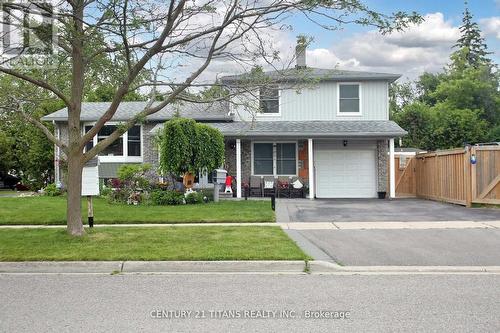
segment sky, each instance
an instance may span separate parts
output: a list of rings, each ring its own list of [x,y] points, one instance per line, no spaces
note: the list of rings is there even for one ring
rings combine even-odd
[[[292,31],[286,30],[271,33],[268,37],[274,49],[278,49],[282,63],[289,64],[293,58],[297,35],[306,35],[313,38],[313,42],[309,45],[307,52],[307,66],[314,67],[402,74],[400,81],[414,80],[424,72],[441,72],[448,62],[452,47],[460,36],[459,26],[461,25],[464,8],[464,0],[363,0],[370,9],[387,14],[399,11],[411,12],[416,11],[426,19],[423,23],[411,27],[402,33],[397,32],[389,35],[383,35],[374,28],[354,24],[346,25],[334,31],[324,29],[301,15],[295,15],[285,22],[292,27]],[[475,21],[480,25],[493,60],[498,64],[500,63],[500,0],[469,0],[469,8]],[[242,69],[227,61],[214,61],[202,76],[202,80],[212,81],[217,77],[239,73]]]
[[[425,20],[421,25],[412,27],[404,33],[399,33],[383,36],[372,28],[355,25],[346,25],[339,31],[327,31],[303,18],[297,16],[293,21],[293,31],[288,33],[290,42],[290,53],[293,49],[295,36],[299,34],[305,34],[314,38],[307,52],[307,64],[312,67],[331,68],[337,67],[343,69],[376,71],[402,74],[403,80],[414,79],[425,71],[436,72],[442,70],[447,63],[454,44],[459,36],[459,27],[461,23],[464,6],[463,0],[406,0],[402,1],[388,0],[364,0],[370,8],[385,13],[389,13],[397,11],[415,11],[424,16]],[[500,0],[469,0],[469,8],[475,19],[481,28],[490,52],[494,52],[490,56],[496,63],[500,63]]]

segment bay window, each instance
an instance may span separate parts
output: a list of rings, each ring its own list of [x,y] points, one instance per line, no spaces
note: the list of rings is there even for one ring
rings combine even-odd
[[[116,158],[126,161],[131,160],[140,162],[142,154],[141,147],[141,125],[135,125],[102,151],[98,155],[110,161]],[[94,147],[97,143],[102,141],[109,137],[118,127],[118,125],[104,125],[98,133],[96,137],[85,145],[85,151],[88,151]],[[92,125],[84,125],[84,131],[86,134],[92,127]]]
[[[265,143],[255,142],[253,145],[253,174],[265,176],[269,175],[280,176],[292,176],[297,174],[297,151],[296,142],[281,142],[271,143],[273,142]]]

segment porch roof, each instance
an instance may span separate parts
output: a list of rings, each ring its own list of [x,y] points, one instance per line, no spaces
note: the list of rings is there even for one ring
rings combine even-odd
[[[407,132],[394,122],[387,120],[379,120],[375,121],[262,121],[248,122],[244,121],[230,122],[219,122],[207,124],[220,130],[225,137],[295,137],[299,136],[304,137],[398,137],[406,135]],[[157,124],[150,132],[155,134],[163,128],[163,124]]]

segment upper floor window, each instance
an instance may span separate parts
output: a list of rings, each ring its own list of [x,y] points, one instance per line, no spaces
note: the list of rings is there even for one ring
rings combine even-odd
[[[99,153],[99,156],[126,156],[141,157],[141,125],[136,125],[129,129],[125,134],[121,136]],[[87,143],[85,147],[85,151],[89,151],[93,146],[109,137],[117,128],[117,125],[104,125],[93,140]],[[92,127],[92,125],[85,125],[84,128],[86,134]]]
[[[360,99],[360,84],[339,84],[339,88],[338,92],[339,94],[338,113],[346,115],[355,114],[361,114]]]
[[[275,87],[261,87],[259,92],[260,102],[260,109],[263,114],[279,114],[279,89]]]

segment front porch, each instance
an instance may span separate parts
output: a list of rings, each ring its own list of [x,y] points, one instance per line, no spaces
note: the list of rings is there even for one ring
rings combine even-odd
[[[390,197],[395,197],[393,190],[393,181],[388,181],[388,177],[393,179],[387,172],[387,165],[394,153],[394,139],[352,138],[341,139],[335,138],[311,138],[297,137],[293,138],[249,137],[243,138],[226,138],[226,145],[225,168],[235,181],[235,198],[250,197],[267,197],[274,195],[279,198],[297,198],[306,197],[310,199],[325,197],[328,186],[323,185],[334,177],[343,178],[341,173],[334,174],[336,169],[343,168],[343,174],[355,175],[356,178],[365,178],[368,184],[365,197],[376,197],[378,192],[388,192]],[[329,151],[321,150],[324,146],[333,148],[336,155],[330,156],[330,160],[337,160],[342,159],[341,153],[347,156],[356,156],[366,152],[374,157],[364,166],[356,165],[357,160],[353,158],[354,165],[346,170],[348,164],[331,167],[326,162],[324,156],[329,156]],[[350,198],[360,195],[355,186],[352,192],[346,191]],[[365,177],[362,173],[363,168],[371,175]],[[394,170],[393,164],[389,170]],[[295,182],[298,187],[292,186]],[[387,188],[389,182],[389,191]]]
[[[237,198],[243,198],[245,188],[250,188],[250,196],[264,197],[277,194],[278,185],[294,183],[303,188],[303,192],[309,199],[322,198],[375,198],[380,195],[388,193],[392,199],[395,195],[394,138],[407,134],[397,124],[388,120],[351,120],[333,121],[231,121],[209,123],[225,136],[225,168],[235,181],[234,191]],[[154,134],[162,128],[162,124],[157,124],[150,133]]]

